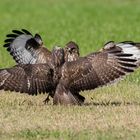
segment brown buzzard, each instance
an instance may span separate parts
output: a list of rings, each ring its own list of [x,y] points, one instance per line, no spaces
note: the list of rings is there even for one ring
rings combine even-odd
[[[130,53],[126,53],[128,50],[123,49],[123,47],[118,45],[113,42],[109,42],[104,46],[103,50],[98,52],[92,53],[84,57],[78,57],[75,61],[67,62],[64,61],[65,56],[64,50],[60,48],[55,48],[52,52],[53,67],[51,68],[46,64],[28,64],[18,65],[12,68],[4,69],[0,70],[0,89],[8,90],[13,91],[25,92],[29,94],[37,94],[43,92],[48,92],[55,91],[53,99],[53,104],[63,104],[65,105],[70,104],[75,105],[79,105],[83,104],[85,98],[78,93],[81,91],[94,89],[101,86],[106,85],[119,80],[129,73],[133,72],[137,67],[136,63],[140,55],[140,50],[135,46],[130,44]],[[124,46],[127,44],[123,42]]]

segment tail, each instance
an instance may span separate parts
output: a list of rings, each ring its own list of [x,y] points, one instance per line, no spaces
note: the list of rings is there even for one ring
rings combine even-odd
[[[60,104],[61,105],[82,105],[84,102],[85,98],[82,96],[77,92],[71,92],[69,89],[65,88],[65,86],[60,82],[57,86],[55,94],[53,98],[53,104],[56,105]]]

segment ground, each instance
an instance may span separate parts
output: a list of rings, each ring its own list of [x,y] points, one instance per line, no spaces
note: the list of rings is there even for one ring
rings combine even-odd
[[[79,139],[88,140],[95,139],[99,140],[122,139],[126,140],[139,139],[140,135],[140,70],[138,69],[135,73],[129,76],[122,81],[116,84],[90,91],[80,93],[86,97],[85,105],[81,106],[52,106],[52,102],[45,106],[42,101],[46,98],[47,95],[29,96],[29,95],[17,93],[0,91],[0,139],[4,140],[11,139],[17,140],[22,139],[24,140],[47,139],[53,140],[58,139],[75,140]],[[5,35],[13,29],[19,29],[24,28],[34,33],[40,33],[47,48],[52,49],[53,46],[58,45],[64,47],[68,41],[72,40],[78,43],[80,47],[80,54],[83,56],[91,52],[99,50],[106,42],[113,40],[116,42],[128,40],[140,41],[140,21],[139,17],[140,13],[140,0],[93,0],[47,0],[5,0],[0,2],[0,34],[1,32],[0,41],[0,68],[15,66],[15,63],[12,58],[3,47],[3,40],[5,39]]]

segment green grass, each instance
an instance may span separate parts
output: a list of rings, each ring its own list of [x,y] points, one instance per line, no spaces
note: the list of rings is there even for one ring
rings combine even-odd
[[[30,96],[23,94],[7,92],[1,91],[0,100],[0,139],[4,140],[11,139],[17,140],[22,139],[27,139],[31,140],[38,139],[48,139],[52,140],[59,139],[73,140],[97,139],[101,140],[118,139],[118,140],[122,139],[126,140],[139,139],[140,135],[140,70],[137,71],[123,81],[115,85],[101,88],[95,90],[81,93],[86,97],[86,105],[82,106],[59,106],[45,105],[41,102],[45,99],[46,95]],[[80,47],[80,51],[82,56],[94,51],[98,50],[108,41],[113,40],[117,42],[127,40],[140,41],[140,7],[139,9],[140,1],[138,0],[85,0],[17,0],[5,0],[0,2],[0,26],[1,24],[0,33],[0,68],[14,66],[15,63],[7,52],[2,46],[5,35],[13,29],[19,29],[24,28],[34,33],[40,33],[46,46],[50,49],[54,46],[57,45],[64,47],[67,42],[71,40],[76,41]]]

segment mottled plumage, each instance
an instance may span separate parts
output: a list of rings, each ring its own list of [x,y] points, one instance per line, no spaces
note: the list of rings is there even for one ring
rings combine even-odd
[[[35,34],[34,38],[33,35],[28,31],[24,29],[20,30],[22,31],[17,30],[13,30],[12,33],[7,35],[7,39],[5,41],[4,47],[8,48],[7,49],[13,57],[17,64],[39,64],[41,63],[49,65],[52,69],[53,66],[52,61],[60,61],[59,60],[57,56],[57,58],[55,57],[56,60],[54,60],[52,59],[52,55],[51,53],[44,45],[40,35],[39,34]],[[65,51],[65,56],[71,56],[69,57],[72,59],[68,59],[68,57],[64,57],[65,61],[72,61],[77,59],[77,53],[79,57],[79,49],[77,44],[71,41],[70,42],[66,44]],[[51,91],[46,99],[47,100],[44,100],[45,104],[48,100],[49,102],[49,95],[52,97],[54,96],[54,91]],[[72,53],[71,50],[73,51],[77,50],[76,55],[72,55],[76,53]],[[37,89],[38,91],[37,87],[33,87]],[[59,55],[57,54],[53,53],[56,55]],[[72,47],[73,46],[75,47]],[[70,52],[70,55],[69,54]]]
[[[71,41],[67,43],[64,49],[65,55],[65,61],[67,62],[76,61],[79,57],[80,53],[79,52],[79,48],[77,44],[75,42]]]
[[[35,45],[28,45],[30,44],[27,40],[27,36],[32,40],[33,40],[39,44],[39,49],[42,43],[41,37],[39,35],[35,35],[33,38],[30,33],[25,30],[21,31],[12,31],[15,33],[12,35],[8,35],[8,37],[13,37],[14,39],[10,38],[4,42],[11,42],[4,46],[8,47],[13,54],[18,54],[14,56],[17,57],[19,55],[17,50],[19,50],[11,46],[19,46],[15,45],[18,40],[15,34],[19,34],[19,44],[22,44],[20,48],[24,47],[23,51],[24,50],[31,52],[30,49],[34,52],[30,54],[30,58],[33,58],[34,55],[37,54],[34,63],[29,64],[30,61],[20,61],[27,55],[22,55],[19,60],[14,58],[20,65],[8,69],[4,69],[0,71],[0,89],[8,90],[12,91],[25,92],[29,94],[35,94],[43,92],[49,92],[53,98],[53,104],[61,104],[68,105],[66,104],[75,105],[80,105],[84,103],[85,98],[79,94],[80,91],[89,90],[119,81],[121,79],[126,75],[132,72],[136,69],[139,62],[140,56],[139,43],[125,42],[118,43],[110,42],[106,43],[102,50],[98,52],[92,53],[84,57],[79,57],[79,49],[78,45],[73,42],[69,42],[64,49],[58,48],[56,47],[52,52],[49,52],[49,60],[42,62],[46,64],[33,64],[38,62],[38,58],[40,54],[34,53],[36,51],[38,50],[38,47],[32,47]],[[21,34],[26,38],[23,42],[27,45],[23,45],[21,39]],[[16,72],[23,73],[23,74],[16,75],[15,79],[13,78]],[[29,63],[21,65],[22,63],[21,62]],[[43,85],[47,84],[45,89]],[[17,40],[15,42],[13,40]]]
[[[53,76],[53,72],[48,65],[44,64],[24,64],[20,64],[11,68],[3,69],[0,70],[0,89],[8,90],[13,91],[24,93],[27,93],[31,95],[36,95],[40,93],[45,93],[50,91],[54,89],[52,77]]]
[[[23,93],[27,93],[30,95],[36,95],[40,93],[53,92],[55,89],[58,82],[60,78],[60,72],[61,66],[64,62],[64,50],[58,47],[55,47],[52,52],[52,59],[55,60],[56,60],[57,57],[57,61],[53,61],[52,64],[53,64],[51,68],[48,64],[20,64],[15,66],[11,68],[7,68],[3,69],[0,70],[0,89],[14,91]]]
[[[131,52],[127,53],[128,51],[123,48],[123,47],[112,42],[108,42],[101,51],[87,55],[86,57],[80,57],[78,60],[70,62],[65,63],[62,68],[61,72],[61,78],[58,83],[54,97],[53,103],[56,104],[62,104],[66,105],[68,104],[79,105],[83,104],[84,100],[79,93],[80,91],[89,90],[109,84],[113,83],[120,80],[126,75],[134,71],[137,67],[136,63],[139,61],[140,55],[140,49],[133,46],[130,47]]]

